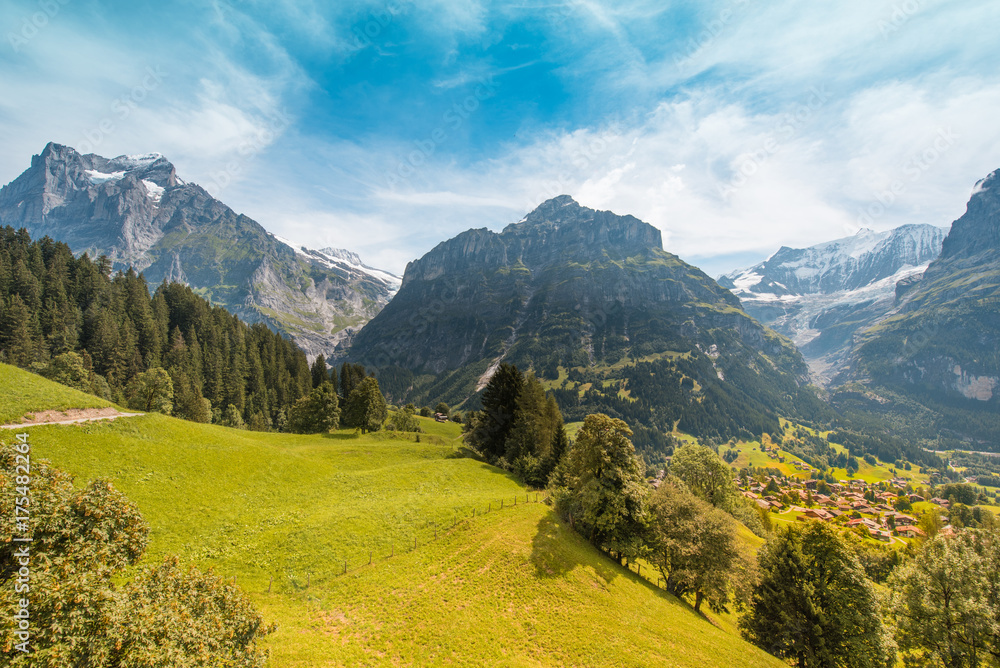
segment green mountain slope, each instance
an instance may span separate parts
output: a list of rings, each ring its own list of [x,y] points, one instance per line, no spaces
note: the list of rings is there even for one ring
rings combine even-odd
[[[546,202],[518,224],[510,225],[501,233],[473,229],[443,243],[407,267],[402,288],[390,304],[356,336],[348,357],[377,369],[382,388],[395,400],[431,403],[439,399],[476,408],[476,396],[501,361],[532,369],[556,391],[562,409],[571,421],[597,409],[662,434],[679,427],[698,436],[725,438],[777,430],[778,412],[794,413],[807,371],[801,356],[791,343],[758,323],[741,310],[738,299],[702,272],[663,250],[659,230],[633,217],[588,209],[565,196]]]
[[[931,264],[921,280],[900,291],[901,303],[893,314],[864,333],[858,343],[850,371],[842,380],[858,381],[869,389],[872,396],[860,398],[857,393],[842,393],[839,403],[861,410],[894,415],[899,423],[907,421],[930,437],[974,440],[980,448],[1000,449],[1000,354],[996,345],[1000,337],[1000,169],[978,183],[963,216],[954,223],[939,258]]]
[[[275,666],[431,665],[778,666],[782,664],[710,622],[606,558],[562,525],[544,503],[525,503],[522,488],[501,471],[457,454],[458,425],[434,425],[438,435],[422,435],[423,443],[342,433],[325,436],[297,436],[239,431],[152,415],[109,423],[31,428],[32,457],[46,459],[75,475],[79,485],[94,477],[108,478],[137,504],[152,528],[146,562],[153,563],[169,552],[237,581],[280,629],[267,639]],[[55,392],[50,382],[13,369],[15,383]],[[8,401],[15,388],[0,383],[0,401]]]

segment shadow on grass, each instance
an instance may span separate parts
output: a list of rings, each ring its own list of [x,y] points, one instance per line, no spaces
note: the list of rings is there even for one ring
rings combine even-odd
[[[532,541],[531,561],[539,578],[564,576],[578,566],[592,566],[603,581],[609,583],[625,569],[616,567],[608,558],[597,550],[568,526],[562,522],[554,512],[549,512],[538,521],[537,531]],[[581,550],[593,550],[595,559],[583,560],[576,558]]]
[[[685,608],[716,626],[715,622],[702,613],[696,613],[692,605],[661,588],[656,584],[619,563],[595,547],[561,520],[555,512],[549,512],[538,522],[538,529],[532,541],[533,551],[530,559],[539,578],[548,578],[564,576],[578,566],[591,566],[605,583],[609,583],[619,576],[623,576],[644,587],[651,593]],[[590,553],[592,558],[577,559],[581,551]]]

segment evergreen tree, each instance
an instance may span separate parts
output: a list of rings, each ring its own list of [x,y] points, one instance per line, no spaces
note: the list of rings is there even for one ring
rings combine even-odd
[[[480,413],[476,425],[470,434],[470,443],[480,452],[493,462],[504,456],[506,449],[506,442],[514,423],[517,409],[517,401],[524,383],[524,378],[516,367],[502,362],[484,390],[482,397],[483,409]]]
[[[544,487],[558,458],[551,450],[563,425],[561,414],[553,398],[546,396],[544,388],[532,372],[525,377],[516,402],[514,422],[505,443],[505,459],[515,473],[528,484],[537,487]]]
[[[34,316],[22,299],[20,295],[16,294],[10,298],[9,303],[4,313],[4,322],[2,326],[2,341],[8,363],[27,368],[37,359],[37,352],[34,322]]]
[[[358,428],[364,433],[378,431],[385,422],[388,416],[387,405],[378,385],[378,381],[373,377],[365,377],[352,391],[347,401],[343,415],[345,426],[352,428]]]
[[[337,396],[333,385],[329,382],[325,382],[312,390],[309,395],[300,399],[289,411],[287,423],[288,430],[294,433],[327,433],[339,427],[341,412]]]
[[[348,398],[357,386],[365,379],[366,375],[365,367],[359,364],[344,363],[341,368],[340,377],[340,396],[344,398]]]
[[[831,527],[821,522],[809,522],[805,528],[792,526],[781,532],[759,552],[758,561],[761,579],[752,596],[747,613],[739,620],[741,631],[746,639],[777,656],[794,660],[800,668],[849,666],[870,667],[895,666],[895,647],[883,623],[875,590],[856,557]]]
[[[330,376],[324,355],[320,353],[315,360],[311,368],[312,388],[317,388],[323,384],[329,382]]]

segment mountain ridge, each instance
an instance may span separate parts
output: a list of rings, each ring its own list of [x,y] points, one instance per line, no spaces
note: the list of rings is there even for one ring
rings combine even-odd
[[[750,268],[735,271],[720,277],[719,282],[734,291],[749,314],[792,339],[803,353],[817,382],[826,386],[846,368],[856,335],[888,315],[909,286],[920,276],[940,253],[947,228],[912,224],[881,232],[864,229],[852,236],[799,249],[783,246],[768,259]]]
[[[235,212],[198,185],[180,179],[173,164],[158,153],[107,158],[93,154],[84,155],[67,146],[49,143],[26,171],[0,190],[0,223],[25,228],[35,237],[47,236],[67,243],[76,254],[106,255],[116,268],[136,267],[154,285],[163,280],[182,282],[249,322],[262,322],[289,335],[311,355],[332,353],[388,302],[398,285],[396,276],[366,267],[356,255],[345,259],[335,248],[331,254],[305,250],[275,236],[251,218]]]
[[[501,361],[532,369],[555,393],[569,419],[582,410],[600,410],[664,434],[673,431],[677,420],[695,430],[714,433],[708,415],[716,406],[735,415],[737,405],[752,406],[749,430],[778,429],[774,406],[797,394],[809,371],[792,344],[743,313],[738,299],[703,272],[663,249],[660,230],[636,218],[584,208],[566,195],[546,201],[526,217],[497,233],[483,228],[464,231],[408,264],[397,296],[355,338],[346,358],[375,369],[381,385],[395,403],[443,401],[476,408],[477,395]],[[736,433],[738,419],[722,420],[721,432]],[[659,374],[664,384],[645,390],[646,378]],[[760,384],[760,396],[750,396]]]

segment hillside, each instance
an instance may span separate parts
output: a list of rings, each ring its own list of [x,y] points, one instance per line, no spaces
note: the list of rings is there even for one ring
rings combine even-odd
[[[172,164],[159,154],[106,158],[93,154],[81,155],[72,148],[51,143],[32,159],[30,168],[0,191],[0,224],[28,230],[34,240],[47,236],[67,243],[76,254],[106,255],[116,269],[136,268],[154,286],[164,280],[181,282],[250,323],[261,322],[290,335],[309,355],[328,354],[383,307],[399,285],[395,276],[367,267],[354,254],[334,249],[312,251],[292,245],[274,236],[249,217],[237,213],[196,184],[181,180]]]
[[[750,315],[792,339],[804,355],[816,382],[826,384],[846,368],[856,335],[882,318],[896,306],[897,284],[908,285],[921,276],[930,262],[938,257],[948,229],[925,225],[905,225],[896,229],[877,233],[864,228],[853,236],[801,249],[782,247],[763,263],[719,277],[720,284],[732,290]]]
[[[604,412],[647,430],[636,439],[647,442],[675,429],[720,439],[775,430],[779,412],[796,413],[807,369],[795,346],[743,313],[738,300],[704,273],[663,249],[659,230],[635,218],[583,207],[565,195],[545,202],[523,220],[498,233],[474,228],[440,245],[406,268],[402,287],[392,302],[357,335],[348,357],[376,370],[383,388],[394,401],[430,404],[440,399],[467,409],[478,407],[477,395],[502,361],[535,371],[556,394],[567,420],[579,420],[588,412]]]
[[[914,429],[953,441],[974,440],[977,449],[1000,450],[1000,355],[995,344],[1000,337],[1000,169],[976,184],[964,215],[954,222],[938,259],[932,262],[920,280],[908,285],[898,308],[862,335],[848,371],[839,380],[852,381],[867,389],[867,394],[857,392],[853,385],[841,397],[841,403],[860,411],[894,416]]]
[[[563,526],[543,503],[527,503],[519,485],[499,470],[458,455],[458,425],[434,425],[439,435],[424,435],[420,443],[377,435],[362,438],[346,431],[322,437],[246,432],[151,415],[102,424],[31,428],[32,457],[45,458],[75,475],[77,484],[103,476],[135,501],[152,528],[146,563],[171,553],[237,581],[280,629],[267,639],[275,666],[436,664],[517,666],[536,665],[648,666],[782,665],[609,560]],[[16,382],[53,391],[48,381],[15,370]],[[0,401],[8,401],[12,386],[0,384]]]

